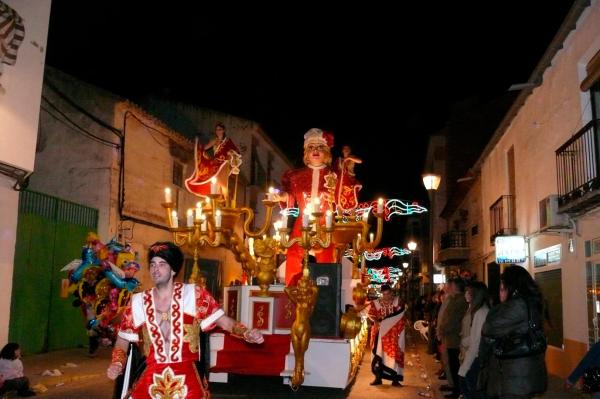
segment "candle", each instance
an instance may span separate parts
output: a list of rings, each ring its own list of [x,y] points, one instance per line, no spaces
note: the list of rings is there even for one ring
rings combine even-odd
[[[172,201],[171,189],[167,187],[167,188],[164,189],[165,195],[165,202],[167,203],[171,203]]]
[[[211,206],[211,203],[210,198],[206,197],[208,198],[205,199],[207,208],[209,208],[210,210]]]
[[[269,187],[267,197],[268,201],[274,201],[274,189],[273,187]]]
[[[361,233],[358,233],[357,236],[357,244],[361,242]]]
[[[381,198],[378,199],[377,209],[377,213],[380,214],[383,212],[383,199]]]
[[[313,212],[320,212],[320,200],[317,196],[313,201]]]
[[[254,252],[254,237],[253,239],[252,237],[248,239],[248,246],[249,252],[252,257],[254,257],[255,253]]]
[[[370,233],[370,242],[373,242],[374,240],[374,233]]]
[[[221,212],[220,210],[217,210],[215,216],[215,226],[216,228],[220,228],[221,226],[222,217]]]
[[[212,177],[211,180],[211,194],[218,194],[217,180],[216,177]]]
[[[326,215],[326,228],[329,229],[332,227],[333,215],[331,210],[327,210]]]
[[[276,236],[281,228],[282,222],[280,221],[278,221],[274,223],[274,228]]]
[[[287,228],[288,224],[288,222],[287,213],[284,211],[281,218],[281,222],[282,228]]]
[[[202,214],[201,217],[202,222],[201,225],[201,231],[205,232],[207,230],[207,226],[206,215]]]
[[[363,215],[362,216],[363,222],[365,222],[365,224],[368,220],[369,212],[368,208],[367,210],[363,211]]]
[[[174,228],[178,228],[178,218],[177,211],[175,210],[173,210],[171,214],[172,218],[171,217],[172,227]]]
[[[187,227],[191,227],[193,226],[194,218],[194,213],[192,209],[191,208],[187,210]]]
[[[201,220],[202,214],[202,202],[198,202],[196,205],[195,215],[195,219],[198,221]]]
[[[303,228],[307,228],[309,225],[309,221],[311,210],[307,207],[304,209],[302,221],[302,226]]]

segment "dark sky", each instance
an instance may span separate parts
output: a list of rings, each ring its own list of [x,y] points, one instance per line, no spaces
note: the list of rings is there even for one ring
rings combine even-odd
[[[351,143],[355,153],[366,161],[356,169],[363,182],[365,198],[374,198],[380,194],[390,198],[427,200],[420,178],[424,163],[425,145],[428,136],[443,127],[450,116],[453,105],[467,98],[485,103],[505,94],[511,84],[525,82],[558,29],[573,1],[563,0],[514,0],[419,2],[360,2],[355,5],[330,6],[288,3],[289,7],[273,5],[257,7],[226,5],[217,10],[203,5],[189,5],[174,1],[150,2],[84,1],[53,0],[48,43],[47,63],[83,79],[135,100],[148,95],[158,95],[236,114],[259,122],[292,159],[300,159],[303,133],[313,126],[333,131],[338,145]]]

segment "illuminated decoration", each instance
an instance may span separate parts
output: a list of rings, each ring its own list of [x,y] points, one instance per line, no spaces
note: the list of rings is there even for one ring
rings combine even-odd
[[[384,267],[382,268],[372,268],[368,269],[368,274],[370,278],[372,283],[383,284],[388,283],[395,284],[396,282],[403,274],[400,268],[394,267]]]
[[[283,209],[278,213],[283,216],[289,216],[296,217],[296,219],[299,215],[299,208],[295,207],[293,208],[287,208]]]
[[[395,247],[385,247],[385,248],[373,250],[374,251],[364,251],[362,255],[364,256],[365,260],[369,261],[380,260],[382,256],[384,256],[390,259],[397,256],[402,256],[407,255],[411,253],[411,251],[406,249]],[[348,248],[345,252],[344,256],[348,258],[352,258],[353,254],[353,250]]]
[[[446,281],[446,276],[443,274],[434,274],[433,277],[434,284],[444,284]]]
[[[499,236],[495,238],[496,259],[496,263],[523,263],[527,258],[525,240],[524,236]]]
[[[405,200],[395,199],[389,199],[385,201],[384,212],[385,220],[389,221],[392,216],[403,216],[427,212],[427,209],[416,202],[410,202]],[[357,220],[364,215],[365,211],[367,213],[377,208],[377,201],[370,201],[372,202],[360,203],[356,211],[356,216]]]

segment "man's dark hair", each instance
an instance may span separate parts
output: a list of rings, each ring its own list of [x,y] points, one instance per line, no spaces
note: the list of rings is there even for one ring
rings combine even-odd
[[[8,343],[4,346],[0,352],[0,358],[2,359],[15,360],[16,358],[16,353],[15,353],[20,347],[18,343],[11,342],[13,343]]]
[[[381,289],[380,287],[381,292],[387,291],[391,291],[391,289],[390,285],[386,284],[381,285]]]
[[[458,277],[453,277],[455,278],[450,279],[450,282],[454,284],[458,290],[459,292],[463,293],[465,290],[465,282],[462,278]]]
[[[151,259],[156,256],[164,259],[175,273],[175,277],[178,274],[182,267],[184,259],[183,253],[177,245],[172,242],[156,242],[150,246],[148,254],[148,264],[150,264]]]

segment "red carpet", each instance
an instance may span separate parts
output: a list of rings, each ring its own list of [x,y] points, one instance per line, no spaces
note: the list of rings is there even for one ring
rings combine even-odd
[[[209,370],[212,372],[224,372],[238,374],[254,375],[277,376],[284,370],[285,362],[285,356],[290,352],[290,335],[278,335],[264,335],[265,342],[259,345],[252,345],[238,339],[225,335],[224,349],[217,353],[217,365]]]

